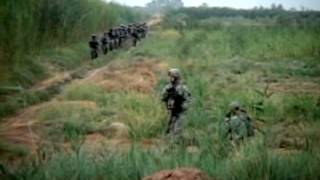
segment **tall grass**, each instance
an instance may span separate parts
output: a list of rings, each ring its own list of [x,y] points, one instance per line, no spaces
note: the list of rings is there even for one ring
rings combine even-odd
[[[208,173],[212,178],[221,179],[241,179],[239,180],[251,179],[318,179],[320,175],[318,170],[319,160],[319,156],[315,154],[300,153],[294,156],[280,155],[275,155],[264,150],[263,146],[249,146],[244,149],[241,157],[237,157],[226,160],[225,157],[219,157],[214,154],[218,152],[203,151],[195,154],[189,153],[182,148],[177,147],[173,149],[169,149],[165,152],[153,151],[145,151],[135,146],[131,151],[125,154],[105,154],[100,159],[96,159],[83,152],[68,154],[57,153],[51,157],[53,158],[44,164],[41,162],[36,162],[31,166],[24,166],[16,171],[13,177],[27,179],[63,179],[67,178],[74,179],[113,179],[111,180],[128,179],[140,180],[145,176],[149,175],[157,171],[165,169],[169,169],[177,167],[198,167]]]
[[[64,46],[73,42],[79,42],[79,40],[85,40],[90,34],[104,31],[113,26],[122,23],[130,22],[140,19],[142,15],[130,8],[114,3],[107,3],[101,0],[59,0],[55,1],[45,0],[15,0],[11,1],[0,1],[0,20],[1,24],[0,37],[0,52],[1,66],[7,66],[8,71],[1,72],[1,76],[8,77],[0,82],[4,83],[28,85],[43,76],[45,73],[41,67],[37,66],[40,62],[34,60],[34,54],[49,47]]]
[[[20,179],[139,179],[160,170],[181,167],[197,167],[216,179],[316,179],[320,179],[319,162],[319,95],[302,92],[298,95],[290,92],[275,92],[270,96],[263,92],[267,84],[262,78],[273,81],[292,79],[299,82],[312,80],[319,75],[317,60],[318,56],[312,49],[319,46],[318,33],[304,29],[296,29],[273,27],[254,27],[232,26],[234,28],[226,28],[211,29],[201,28],[179,31],[167,28],[151,33],[142,45],[123,54],[119,63],[126,65],[128,61],[156,59],[168,64],[169,67],[177,67],[181,69],[184,81],[191,91],[193,100],[186,116],[183,136],[185,141],[180,144],[173,144],[164,134],[167,118],[165,110],[160,101],[159,92],[167,81],[167,74],[163,68],[158,74],[158,82],[154,92],[147,94],[124,90],[108,92],[93,83],[77,83],[67,86],[60,97],[60,101],[88,101],[95,102],[97,107],[92,110],[88,109],[59,106],[39,112],[40,122],[49,124],[44,131],[52,135],[43,134],[43,138],[61,136],[68,142],[75,142],[79,138],[85,137],[90,131],[94,131],[113,122],[121,122],[129,126],[133,147],[127,151],[107,151],[95,155],[82,151],[81,148],[74,152],[68,153],[57,151],[47,153],[49,159],[33,161],[20,165],[18,169],[5,171],[7,176]],[[231,101],[240,101],[253,119],[259,129],[254,138],[248,140],[238,148],[232,148],[222,135],[222,123]],[[165,143],[147,150],[140,147],[142,139],[156,139]],[[279,146],[278,141],[288,140],[296,141],[290,148]],[[196,151],[191,153],[188,149],[189,145],[196,146]]]

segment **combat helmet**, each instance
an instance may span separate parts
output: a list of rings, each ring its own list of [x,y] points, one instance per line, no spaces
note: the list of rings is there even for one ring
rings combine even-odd
[[[175,68],[171,68],[168,72],[168,74],[171,78],[172,77],[180,79],[181,78],[181,74],[179,69]]]
[[[241,107],[241,103],[237,101],[234,101],[230,103],[229,108],[231,111],[237,110],[241,109],[242,105]]]

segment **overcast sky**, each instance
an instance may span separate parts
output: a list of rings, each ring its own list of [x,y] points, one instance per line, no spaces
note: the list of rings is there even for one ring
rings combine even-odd
[[[197,6],[205,2],[205,3],[209,4],[209,6],[229,7],[238,8],[251,8],[255,6],[262,6],[269,7],[273,3],[277,4],[281,3],[285,8],[289,8],[293,7],[298,9],[302,6],[308,9],[313,9],[320,10],[320,0],[183,0],[185,6]],[[152,0],[113,0],[111,1],[116,1],[122,4],[124,4],[132,6],[143,6],[147,3],[151,1]]]

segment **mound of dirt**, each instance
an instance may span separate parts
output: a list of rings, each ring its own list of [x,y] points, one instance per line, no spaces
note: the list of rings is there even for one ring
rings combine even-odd
[[[209,180],[209,177],[204,173],[198,169],[192,168],[177,168],[179,169],[171,170],[164,170],[157,173],[151,176],[149,176],[142,179],[144,180]]]
[[[140,144],[142,148],[142,149],[147,150],[155,149],[160,150],[161,150],[166,147],[167,143],[163,140],[154,138],[152,139],[146,139],[142,140]]]
[[[2,120],[5,122],[0,125],[0,138],[7,143],[12,144],[22,145],[29,149],[32,154],[38,149],[40,142],[45,141],[39,134],[40,130],[43,130],[50,127],[45,127],[45,124],[41,123],[38,119],[38,114],[44,110],[52,109],[57,107],[61,108],[66,107],[70,108],[71,107],[87,109],[96,109],[97,107],[96,102],[86,101],[53,101],[44,103],[32,106],[20,111],[17,116]]]
[[[118,122],[112,122],[108,127],[103,130],[103,135],[104,133],[107,137],[115,139],[129,139],[129,127],[126,125],[122,123]]]
[[[109,127],[103,128],[97,132],[90,134],[86,136],[83,144],[82,145],[82,149],[86,151],[87,152],[95,154],[99,153],[103,153],[105,150],[114,151],[118,151],[120,152],[127,151],[131,148],[132,144],[132,143],[129,136],[129,127],[126,125],[120,122],[114,122],[107,126]]]
[[[81,150],[91,154],[94,155],[105,153],[107,149],[107,151],[122,152],[126,152],[130,150],[133,144],[131,140],[127,139],[110,139],[106,137],[101,134],[97,133],[92,133],[94,134],[87,135],[81,147]]]
[[[107,139],[102,135],[98,133],[94,133],[94,134],[87,135],[82,145],[81,149],[87,152],[98,152],[102,151],[105,147],[105,146]]]
[[[157,78],[156,77],[155,72],[157,68],[157,64],[150,62],[146,62],[141,62],[133,63],[126,66],[117,64],[108,66],[94,71],[90,73],[90,75],[83,81],[88,82],[95,83],[103,87],[107,92],[116,91],[129,91],[131,90],[143,93],[147,93],[151,92],[154,88],[157,82]]]
[[[270,88],[271,91],[274,92],[287,93],[302,94],[300,93],[307,94],[312,94],[319,95],[320,93],[319,88],[320,90],[320,84],[313,82],[279,82],[275,83],[271,83]]]
[[[258,78],[258,82],[269,85],[268,86],[268,91],[271,93],[281,93],[302,94],[308,94],[319,95],[320,93],[319,88],[320,90],[320,79],[318,78],[301,79],[297,78],[281,78],[271,77],[261,76]]]
[[[272,148],[279,149],[283,149],[300,150],[306,147],[307,143],[306,135],[304,129],[305,131],[305,128],[303,124],[295,124],[284,123],[276,125],[273,129],[272,129],[270,134],[271,134],[268,138],[268,143]]]

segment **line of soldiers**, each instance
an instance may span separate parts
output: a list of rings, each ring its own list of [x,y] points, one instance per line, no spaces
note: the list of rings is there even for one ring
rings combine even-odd
[[[89,43],[91,59],[94,59],[98,57],[100,51],[104,54],[107,54],[108,52],[122,47],[124,43],[125,42],[131,38],[133,42],[133,46],[136,46],[138,42],[142,39],[146,37],[149,28],[148,27],[146,23],[145,22],[143,23],[137,23],[126,25],[121,25],[117,27],[112,28],[107,31],[103,33],[102,37],[99,40],[96,34],[93,34]]]
[[[166,133],[171,135],[175,138],[180,138],[182,134],[184,117],[187,110],[191,101],[191,94],[186,85],[182,83],[182,78],[179,69],[173,68],[168,71],[168,75],[171,81],[163,88],[162,93],[162,100],[165,104],[169,115],[169,119]],[[239,102],[235,101],[230,104],[229,111],[226,115],[223,124],[224,133],[222,134],[226,137],[231,141],[232,145],[238,146],[246,138],[254,135],[254,128],[252,120],[245,110],[244,110]]]

